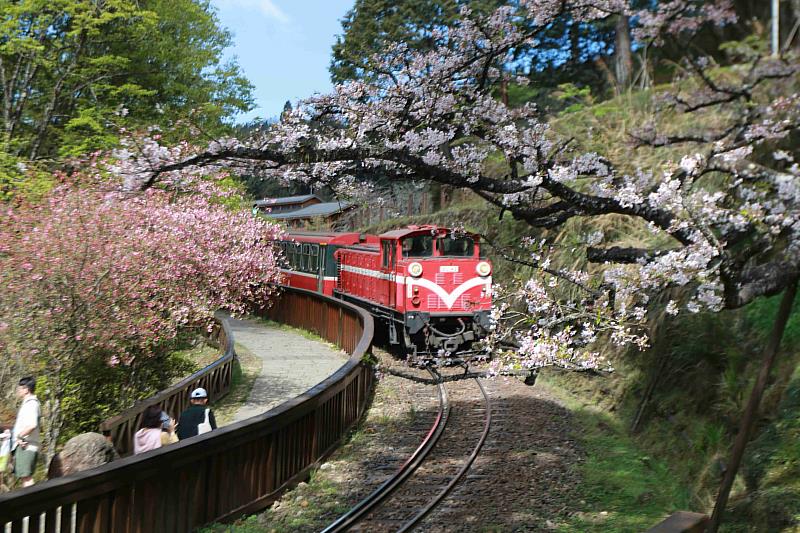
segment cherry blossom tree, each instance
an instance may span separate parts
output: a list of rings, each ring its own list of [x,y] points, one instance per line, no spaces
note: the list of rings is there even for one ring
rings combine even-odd
[[[627,173],[598,153],[578,153],[567,139],[558,139],[530,105],[512,109],[492,96],[492,88],[509,75],[496,66],[512,61],[516,47],[529,46],[555,19],[568,13],[575,20],[593,21],[617,12],[638,16],[637,38],[658,42],[665,35],[689,35],[707,22],[725,23],[736,19],[727,2],[708,3],[685,0],[657,4],[655,11],[633,11],[622,0],[524,2],[498,9],[490,18],[475,21],[465,9],[461,22],[448,30],[449,45],[426,53],[411,54],[401,43],[380,57],[383,63],[374,79],[339,84],[332,94],[313,96],[285,115],[281,123],[246,142],[223,138],[202,149],[186,145],[164,147],[153,138],[140,139],[119,152],[114,168],[130,190],[145,189],[158,182],[170,183],[185,169],[243,164],[250,171],[288,180],[314,181],[357,195],[360,181],[377,174],[403,181],[421,177],[443,184],[471,189],[491,203],[538,228],[555,228],[575,217],[615,214],[633,217],[671,240],[674,246],[652,251],[589,246],[587,256],[591,262],[624,264],[621,268],[607,269],[599,283],[587,272],[571,272],[550,268],[543,243],[532,251],[530,261],[543,277],[532,279],[519,294],[537,322],[516,342],[520,347],[509,362],[529,369],[554,364],[585,368],[603,366],[602,360],[582,348],[604,331],[621,344],[647,345],[647,339],[635,326],[643,324],[649,295],[667,286],[703,279],[694,296],[685,302],[691,309],[741,306],[759,295],[773,293],[784,285],[752,287],[758,276],[718,264],[725,237],[697,224],[696,206],[710,199],[719,204],[731,195],[695,186],[695,181],[744,155],[733,136],[747,133],[724,130],[710,153],[691,153],[661,169],[642,169]],[[693,104],[676,98],[673,106],[696,112],[719,105],[747,102],[765,80],[793,75],[792,66],[781,62],[755,65],[741,77],[738,94],[702,75],[705,86],[691,97],[705,101]],[[701,214],[717,228],[724,217],[737,210],[710,206]],[[691,142],[693,138],[663,138],[645,129],[639,142],[655,144]],[[506,168],[500,176],[485,169],[488,156],[502,157]],[[743,119],[743,128],[756,127],[752,113]],[[700,57],[692,66],[704,72]],[[511,83],[525,83],[525,79],[505,79]],[[746,144],[759,143],[748,134]],[[530,21],[523,25],[515,23],[522,17]],[[603,320],[592,319],[602,310]],[[748,186],[738,181],[732,187]]]
[[[86,362],[100,357],[110,366],[120,365],[134,369],[163,344],[188,328],[203,328],[211,326],[214,311],[223,308],[241,314],[255,304],[267,301],[274,289],[268,284],[278,281],[279,272],[272,240],[281,233],[278,227],[246,211],[227,208],[236,191],[222,187],[219,180],[198,179],[185,173],[180,189],[152,188],[140,193],[119,193],[119,183],[95,176],[70,176],[40,205],[4,206],[0,221],[0,349],[5,357],[18,357],[33,374],[46,378],[47,428],[51,449],[57,441],[63,420],[62,403],[77,369]],[[85,383],[78,386],[104,386]]]
[[[376,173],[399,180],[423,178],[449,186],[468,188],[498,208],[540,230],[558,229],[574,218],[626,217],[653,236],[649,247],[622,246],[601,234],[590,235],[584,246],[588,266],[579,269],[559,267],[552,257],[553,242],[535,233],[527,244],[527,257],[516,257],[536,270],[522,288],[506,287],[507,298],[495,310],[495,331],[488,343],[497,350],[496,370],[554,365],[577,369],[609,367],[592,347],[600,336],[621,345],[647,346],[646,319],[655,302],[662,301],[668,314],[739,308],[760,297],[783,293],[783,301],[764,360],[764,366],[748,406],[714,520],[719,521],[794,298],[800,267],[800,171],[791,137],[799,128],[798,63],[794,57],[768,59],[757,54],[741,57],[724,69],[707,57],[689,52],[692,35],[705,24],[725,25],[736,19],[729,2],[678,0],[657,3],[653,9],[633,12],[626,2],[611,0],[520,1],[478,21],[465,15],[448,33],[449,47],[411,55],[400,43],[383,55],[374,78],[338,85],[331,94],[314,96],[301,103],[276,126],[249,141],[219,140],[206,147],[163,147],[151,138],[140,142],[141,150],[125,150],[115,167],[130,190],[143,190],[157,183],[171,183],[184,170],[228,164],[288,180],[312,181],[355,192],[358,182]],[[577,21],[591,21],[621,12],[637,20],[633,37],[656,46],[665,39],[679,40],[685,45],[684,79],[677,81],[673,93],[656,96],[656,113],[633,135],[631,148],[661,150],[661,162],[636,169],[597,153],[580,152],[573,139],[559,138],[531,105],[511,108],[491,95],[498,82],[525,83],[497,67],[512,61],[516,47],[535,44],[538,35],[565,12]],[[487,171],[487,159],[503,159],[503,172]],[[682,130],[669,118],[687,116]],[[517,347],[512,352],[500,349],[509,343]]]

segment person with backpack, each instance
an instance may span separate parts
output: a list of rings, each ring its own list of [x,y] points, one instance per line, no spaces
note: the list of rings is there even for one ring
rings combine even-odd
[[[190,407],[181,413],[178,423],[177,432],[179,440],[183,440],[201,434],[205,433],[217,428],[213,412],[208,406],[208,396],[207,391],[203,388],[197,388],[190,393]]]
[[[39,419],[40,415],[40,403],[34,393],[36,383],[34,377],[25,377],[19,380],[16,392],[17,397],[22,400],[11,435],[11,446],[14,457],[14,474],[20,480],[22,487],[28,487],[34,484],[33,474],[35,469],[39,448],[41,444]]]

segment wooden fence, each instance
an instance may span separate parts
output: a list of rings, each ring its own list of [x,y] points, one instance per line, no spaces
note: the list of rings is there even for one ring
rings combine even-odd
[[[189,392],[198,387],[206,388],[211,402],[218,400],[230,391],[235,353],[233,340],[224,318],[224,313],[217,313],[215,326],[210,336],[210,341],[218,346],[221,352],[220,357],[211,364],[174,385],[139,403],[100,424],[100,431],[110,438],[118,452],[123,456],[131,455],[133,448],[133,436],[140,426],[141,420],[146,408],[152,405],[160,405],[162,409],[175,418],[189,406]]]
[[[351,354],[350,359],[335,373],[305,393],[263,414],[151,452],[118,460],[101,467],[0,496],[0,523],[15,532],[33,531],[60,532],[181,532],[215,521],[225,521],[265,508],[285,490],[305,478],[311,469],[335,449],[336,445],[363,413],[373,384],[373,371],[361,361],[370,348],[373,334],[373,319],[363,310],[340,301],[307,291],[285,288],[279,300],[265,315],[281,322],[313,331]],[[131,423],[120,420],[108,427],[123,439]],[[136,418],[128,413],[126,420]]]

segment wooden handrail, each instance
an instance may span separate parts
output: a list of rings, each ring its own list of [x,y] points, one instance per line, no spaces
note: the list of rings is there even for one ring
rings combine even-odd
[[[361,361],[370,348],[373,334],[372,317],[363,310],[341,301],[304,290],[284,288],[281,297],[263,314],[275,320],[314,331],[351,354],[349,360],[331,376],[299,396],[265,413],[194,438],[142,454],[125,458],[91,470],[52,480],[33,487],[0,496],[0,527],[10,523],[12,531],[21,531],[23,522],[27,518],[29,531],[37,531],[43,522],[45,531],[114,532],[155,531],[188,531],[210,522],[231,520],[243,514],[265,508],[285,490],[305,478],[313,467],[330,454],[365,410],[373,384],[373,370]]]
[[[219,358],[210,364],[166,389],[144,400],[138,401],[134,405],[100,424],[100,431],[110,439],[121,456],[128,456],[132,451],[134,434],[139,429],[142,417],[146,409],[153,405],[160,405],[162,410],[175,418],[188,407],[190,391],[200,386],[207,390],[211,402],[217,401],[229,392],[232,381],[234,360],[236,356],[232,334],[224,312],[216,312],[215,316],[216,326],[210,337],[211,342],[216,342],[220,352]]]

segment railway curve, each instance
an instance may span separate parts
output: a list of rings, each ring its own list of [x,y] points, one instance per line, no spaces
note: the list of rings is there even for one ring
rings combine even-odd
[[[477,378],[469,381],[476,386],[477,396],[473,390],[466,409],[464,402],[454,409],[450,403],[446,383],[437,384],[439,402],[438,411],[429,430],[418,446],[396,471],[377,488],[324,530],[323,533],[338,533],[346,531],[392,531],[405,532],[413,530],[449,496],[470,469],[487,439],[492,423],[492,403],[485,389]],[[483,411],[482,423],[476,423],[475,411]],[[454,446],[455,442],[462,445],[474,437],[474,446]],[[458,385],[463,396],[463,383]],[[433,378],[434,373],[428,370]]]

